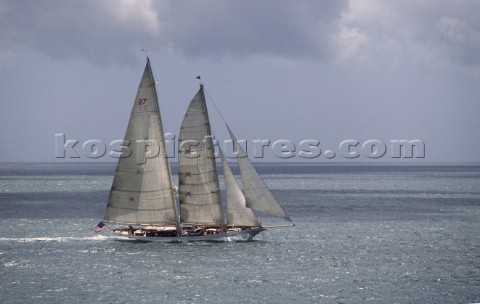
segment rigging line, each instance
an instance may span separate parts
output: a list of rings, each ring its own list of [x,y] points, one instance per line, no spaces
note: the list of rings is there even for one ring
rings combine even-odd
[[[225,124],[226,125],[228,124],[217,106],[213,100],[203,84],[201,84],[203,87],[204,92],[205,92],[208,97],[210,101],[213,105],[216,111],[219,115]],[[217,139],[216,141],[216,136],[214,131],[211,127],[211,134],[215,140],[213,144],[214,148],[214,152],[215,150],[215,146],[220,147],[220,144]],[[215,158],[219,157],[219,154],[215,153],[214,154]]]
[[[209,99],[214,106],[214,108],[215,108],[217,112],[220,116],[224,123],[227,125],[227,123],[221,112],[214,101],[213,100],[208,92],[204,86],[204,90],[205,92],[209,98]]]

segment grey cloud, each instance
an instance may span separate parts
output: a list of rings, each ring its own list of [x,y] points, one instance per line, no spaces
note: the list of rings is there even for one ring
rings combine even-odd
[[[308,1],[283,1],[279,2],[265,1],[225,1],[221,2],[190,2],[188,6],[181,2],[174,2],[168,16],[175,24],[168,31],[168,38],[184,53],[190,56],[214,56],[226,54],[241,56],[245,55],[262,53],[288,57],[315,57],[319,58],[328,57],[332,51],[332,47],[329,41],[331,32],[335,29],[335,22],[340,17],[342,10],[346,7],[347,1],[332,1],[328,2]]]
[[[322,58],[333,52],[328,36],[348,1],[334,1],[322,3],[315,1],[305,1],[301,2],[289,1],[274,2],[266,1],[151,1],[134,2],[134,7],[127,1],[109,1],[101,2],[92,1],[3,1],[0,5],[1,30],[0,47],[8,49],[18,45],[32,48],[53,58],[83,57],[93,61],[123,61],[141,47],[147,46],[154,49],[171,48],[190,57],[217,56],[229,55],[242,56],[253,54],[270,54],[288,57],[299,57],[308,56]]]
[[[33,49],[52,58],[82,57],[94,62],[132,62],[139,48],[146,47],[152,51],[169,49],[189,57],[246,56],[260,54],[291,58],[307,57],[327,61],[347,55],[354,60],[369,58],[373,61],[388,63],[401,56],[414,63],[426,59],[438,64],[444,60],[460,66],[480,66],[480,20],[477,16],[480,9],[480,1],[413,1],[389,2],[344,0],[340,1],[199,1],[68,1],[36,1],[32,0],[18,1],[0,0],[0,60],[9,54],[5,51],[21,46]],[[360,10],[359,16],[352,16],[352,7]]]
[[[142,45],[142,41],[154,39],[155,32],[146,22],[142,21],[142,10],[122,11],[121,5],[122,1],[46,1],[1,1],[0,6],[0,28],[2,35],[0,39],[0,47],[7,49],[19,46],[31,48],[52,58],[82,57],[96,62],[107,61],[120,61],[130,54],[133,45]]]
[[[480,65],[480,27],[474,27],[472,23],[450,16],[444,16],[439,19],[436,26],[437,30],[438,43],[445,47],[452,61],[464,65]]]
[[[412,1],[406,2],[406,5],[398,5],[397,7],[404,17],[406,22],[405,26],[411,28],[415,32],[411,34],[417,43],[427,45],[432,52],[439,52],[443,54],[447,60],[455,64],[480,66],[480,20],[477,15],[480,10],[480,2],[469,0],[460,0],[456,1],[427,1],[420,4],[416,1]]]
[[[368,36],[368,41],[363,50],[362,56],[373,58],[377,62],[383,58],[386,62],[393,61],[418,64],[423,61],[428,62],[429,66],[443,66],[451,64],[469,67],[476,70],[480,65],[480,20],[477,15],[480,10],[480,2],[468,0],[450,1],[420,1],[407,0],[395,2],[369,1],[352,1],[344,22],[347,26],[355,28],[360,32]]]

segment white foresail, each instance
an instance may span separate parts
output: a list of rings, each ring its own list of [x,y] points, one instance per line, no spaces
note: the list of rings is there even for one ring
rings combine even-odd
[[[224,217],[222,209],[218,179],[214,154],[214,148],[206,103],[202,85],[192,100],[182,123],[179,135],[179,183],[180,213],[181,221],[185,223],[194,223],[199,225],[214,226],[224,226]]]
[[[160,115],[154,79],[152,73],[150,62],[147,57],[147,62],[137,93],[126,132],[124,145],[122,149],[122,155],[118,162],[104,217],[104,221],[127,224],[154,225],[175,225],[177,221],[176,217],[175,198],[172,189],[171,175],[166,153],[162,123]]]
[[[219,148],[224,174],[225,187],[227,199],[227,224],[235,226],[260,226],[260,223],[250,208],[246,207],[246,203],[245,198],[233,174],[223,153],[220,148]]]
[[[243,183],[243,188],[247,207],[260,212],[273,216],[285,219],[286,220],[291,221],[290,219],[283,209],[278,203],[264,182],[251,163],[227,124],[228,130],[232,139],[234,148],[237,158]]]

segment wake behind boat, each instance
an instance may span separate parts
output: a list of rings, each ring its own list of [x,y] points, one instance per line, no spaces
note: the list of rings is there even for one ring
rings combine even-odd
[[[243,192],[240,188],[221,149],[217,146],[223,166],[226,196],[226,210],[224,210],[220,194],[220,188],[216,165],[215,152],[203,84],[191,101],[184,118],[179,133],[178,167],[179,187],[173,185],[171,171],[166,152],[163,128],[153,75],[148,56],[147,61],[131,113],[121,153],[115,173],[103,221],[129,227],[111,229],[114,234],[134,240],[164,242],[214,241],[219,242],[252,240],[257,234],[267,229],[257,218],[253,211],[257,211],[289,221],[291,220],[276,200],[243,151],[230,128],[226,125],[232,140],[238,163],[243,184]],[[105,229],[106,225],[102,221],[96,228],[97,232]]]

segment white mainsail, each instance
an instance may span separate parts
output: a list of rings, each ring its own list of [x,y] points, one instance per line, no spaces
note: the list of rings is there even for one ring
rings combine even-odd
[[[128,125],[121,157],[118,162],[103,221],[125,224],[152,225],[176,225],[177,221],[175,199],[172,187],[170,168],[168,163],[163,130],[154,80],[148,57],[146,66],[140,82]]]
[[[246,201],[246,206],[256,211],[262,212],[266,214],[290,221],[290,219],[283,209],[278,203],[266,185],[249,160],[246,154],[241,147],[233,133],[227,125],[228,130],[233,143],[235,153],[237,158],[243,183],[243,188]]]
[[[246,206],[246,201],[244,196],[239,186],[223,153],[221,149],[219,148],[224,174],[225,187],[227,204],[227,224],[234,226],[262,226],[258,220],[251,209]]]
[[[214,154],[214,148],[203,88],[202,84],[199,90],[190,103],[181,126],[179,137],[179,170],[178,174],[179,178],[180,220],[185,223],[194,223],[198,225],[213,226],[224,226],[224,217],[221,202],[220,191]]]

